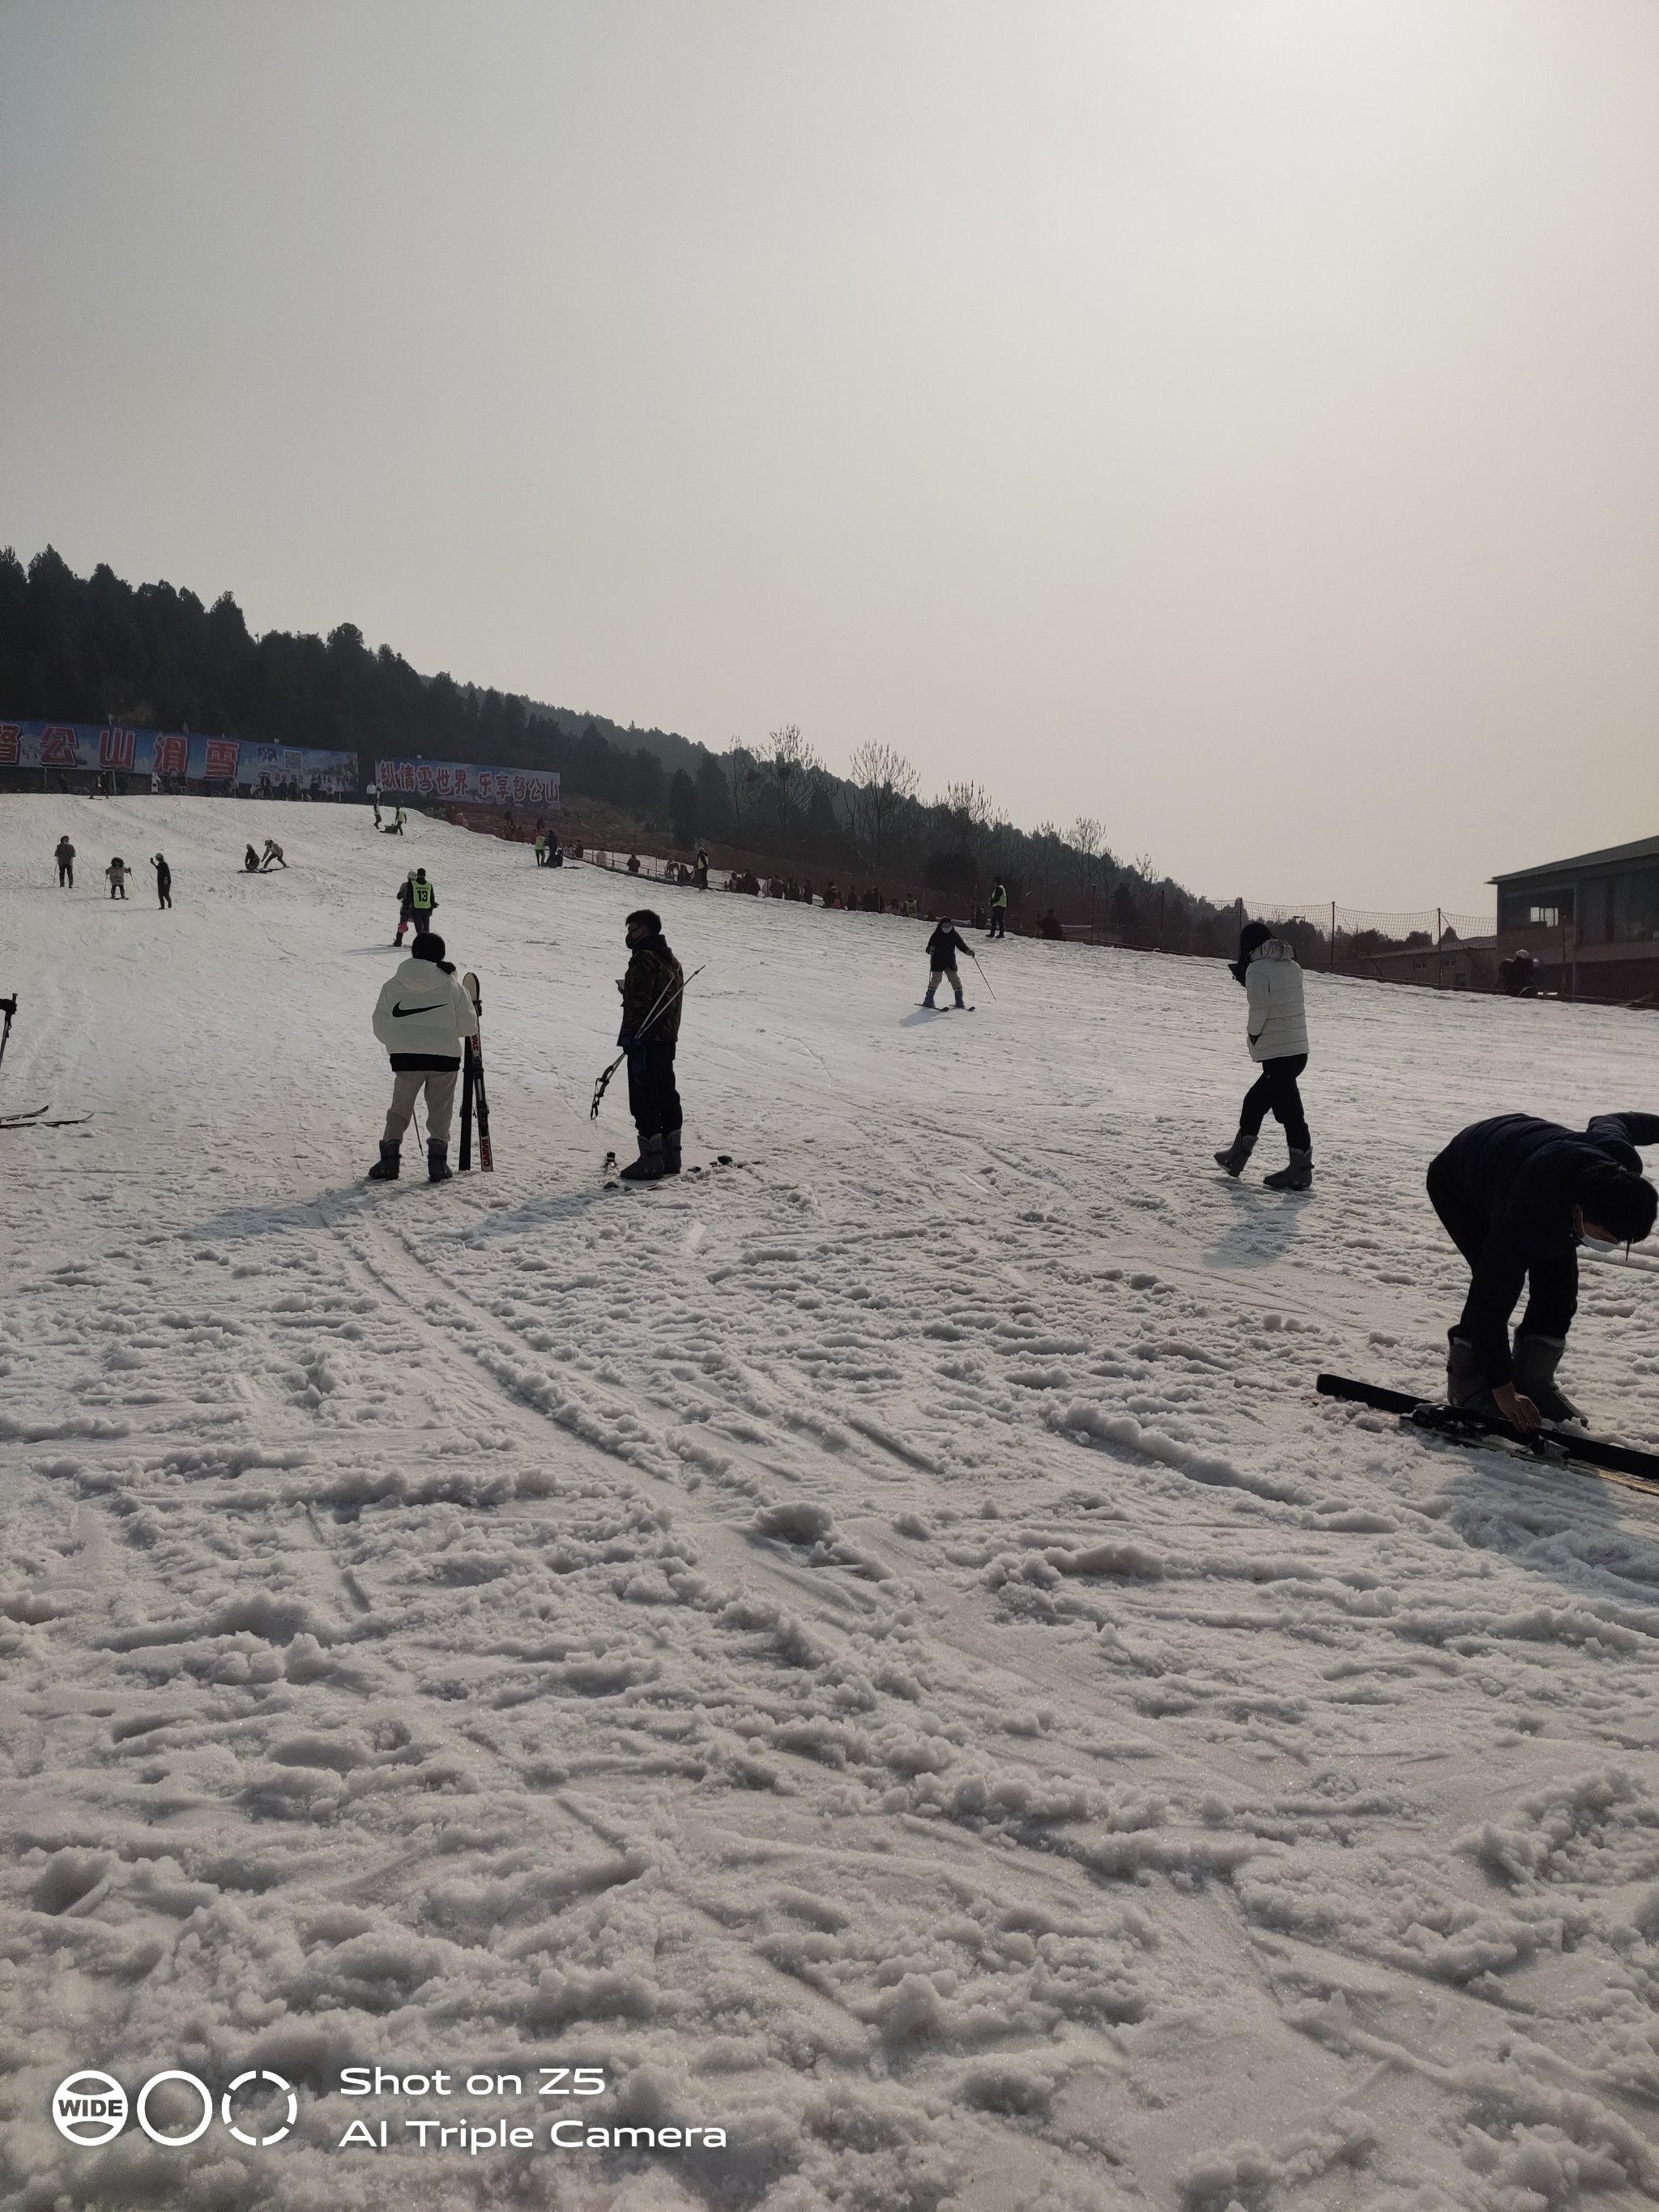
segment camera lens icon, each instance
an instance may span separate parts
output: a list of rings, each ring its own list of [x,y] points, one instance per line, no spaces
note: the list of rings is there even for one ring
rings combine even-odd
[[[269,2069],[248,2069],[233,2080],[224,2093],[222,2103],[222,2119],[234,2137],[245,2146],[260,2148],[271,2146],[285,2139],[297,2119],[297,2096],[289,2082]],[[287,2117],[284,2124],[273,2133],[260,2136],[249,2134],[238,2127],[232,2117],[232,2098],[246,2084],[256,2080],[269,2083],[287,2095]]]

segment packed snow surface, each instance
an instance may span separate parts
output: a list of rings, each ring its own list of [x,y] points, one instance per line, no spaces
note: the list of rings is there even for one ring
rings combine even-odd
[[[11,797],[0,801],[4,990],[21,994],[0,1102],[90,1121],[0,1134],[8,1259],[0,1291],[1,1646],[6,1665],[3,2203],[10,2208],[564,2206],[573,2212],[1016,2212],[1016,2208],[1553,2208],[1659,2198],[1659,1496],[1425,1437],[1312,1394],[1321,1368],[1433,1389],[1463,1276],[1423,1196],[1427,1160],[1467,1121],[1516,1108],[1564,1119],[1659,1103],[1652,1017],[1308,978],[1316,1190],[1264,1192],[1283,1144],[1271,1123],[1245,1182],[1212,1168],[1247,1081],[1243,997],[1222,964],[1012,939],[982,950],[972,1018],[919,1012],[927,924],[659,889],[670,943],[691,969],[679,1064],[692,1175],[657,1189],[601,1189],[603,1152],[631,1153],[622,1076],[593,1127],[586,1103],[613,1044],[631,881],[414,817],[398,844],[357,808]],[[369,1026],[407,865],[431,870],[453,957],[482,975],[495,1172],[367,1185],[389,1081]],[[216,2118],[191,2147],[71,2148],[50,2124],[49,2094],[71,2067],[196,2072],[215,2093],[252,2067],[297,2085],[300,2122],[279,2147],[244,2148]],[[1659,1268],[1591,1255],[1566,1378],[1608,1433],[1659,1445]],[[586,2126],[720,2127],[726,2148],[547,2147],[579,2100],[538,2094],[541,2067],[602,2071]],[[341,2094],[350,2066],[522,2075],[523,2094]],[[534,2125],[534,2149],[421,2147],[409,2119]],[[289,871],[244,878],[242,844],[272,833]],[[172,861],[176,910],[157,912],[144,856]],[[139,867],[129,903],[103,895],[114,850]],[[58,890],[50,854],[67,829],[82,884]]]

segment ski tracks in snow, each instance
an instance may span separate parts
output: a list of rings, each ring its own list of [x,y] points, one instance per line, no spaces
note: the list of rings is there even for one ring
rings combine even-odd
[[[1431,1444],[1310,1396],[1317,1368],[1420,1374],[1456,1280],[1413,1196],[1422,1146],[1389,1121],[1356,1168],[1364,1087],[1324,1102],[1334,1163],[1310,1202],[1217,1182],[1190,1166],[1211,1093],[1197,1023],[1237,1011],[1198,967],[1015,946],[999,969],[1041,1013],[850,1042],[851,988],[886,942],[866,921],[683,899],[670,914],[759,979],[687,1052],[693,1110],[755,1164],[646,1191],[596,1192],[517,975],[486,992],[501,1174],[330,1194],[318,1109],[239,1091],[230,990],[207,985],[203,1075],[165,1143],[137,1127],[30,1135],[14,1184],[37,1228],[0,1309],[0,1446],[10,1494],[0,1638],[13,1688],[7,1966],[15,2034],[8,2202],[137,2203],[154,2179],[127,2137],[94,2159],[67,2150],[37,2116],[64,2064],[118,2049],[166,2064],[269,2064],[310,2092],[315,2136],[240,2180],[204,2146],[187,2161],[205,2201],[299,2208],[339,2198],[337,2067],[349,2062],[601,2064],[623,2084],[611,2112],[700,2113],[734,2130],[716,2202],[788,2211],[1170,2204],[1512,2206],[1658,2194],[1659,1832],[1655,1758],[1659,1509],[1586,1480]],[[1659,1422],[1649,1279],[1587,1268],[1583,1363],[1650,1433]],[[1350,1055],[1421,1083],[1402,994],[1310,990]],[[583,873],[562,886],[568,988],[601,994],[627,887]],[[499,875],[504,942],[548,887],[506,878],[513,849],[429,832],[452,885]],[[689,2206],[692,2182],[622,2163],[526,2201]],[[351,891],[288,909],[280,969],[318,988],[319,932],[351,912]],[[336,958],[321,1033],[366,1023],[368,962]],[[809,1010],[778,931],[803,932],[842,984]],[[399,2195],[443,2202],[444,2171],[398,2161]],[[1432,1007],[1423,1019],[1487,1026],[1516,1010]],[[212,915],[219,973],[247,899]],[[119,1021],[90,958],[87,1019]],[[316,842],[348,838],[350,814],[317,809]],[[343,1087],[374,1125],[374,1070]],[[300,1000],[281,1016],[285,1053],[307,1035]]]

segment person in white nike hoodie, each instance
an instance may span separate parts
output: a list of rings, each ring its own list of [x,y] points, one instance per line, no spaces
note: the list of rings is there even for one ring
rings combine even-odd
[[[1249,1158],[1269,1109],[1285,1129],[1290,1158],[1285,1168],[1263,1179],[1267,1188],[1291,1190],[1310,1189],[1313,1180],[1311,1140],[1297,1080],[1307,1066],[1309,1048],[1302,974],[1291,945],[1276,937],[1264,922],[1249,922],[1241,932],[1238,958],[1231,969],[1248,994],[1247,1048],[1261,1071],[1242,1104],[1239,1130],[1229,1148],[1214,1154],[1218,1165],[1237,1179]]]
[[[382,988],[374,1014],[374,1032],[390,1054],[394,1087],[377,1162],[368,1171],[370,1180],[393,1180],[398,1177],[401,1141],[422,1089],[427,1100],[428,1180],[438,1182],[451,1176],[447,1155],[465,1039],[477,1035],[477,1016],[470,997],[445,957],[445,941],[433,933],[416,938],[411,954]]]

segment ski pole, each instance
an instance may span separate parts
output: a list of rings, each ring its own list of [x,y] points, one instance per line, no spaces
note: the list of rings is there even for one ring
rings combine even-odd
[[[3,1026],[0,1026],[0,1060],[3,1060],[4,1052],[18,1001],[15,994],[10,999],[0,1000],[0,1014],[3,1014]]]
[[[683,977],[678,986],[665,986],[635,1033],[635,1041],[639,1039],[661,1012],[683,993],[689,982],[705,971],[706,963],[688,976]],[[628,1055],[625,1047],[601,1074],[596,1084],[590,1110],[590,1120],[597,1120],[602,1099],[615,1073]]]
[[[994,1003],[997,995],[988,976],[984,970],[976,953],[973,953],[970,948],[970,955],[975,960],[976,968],[978,968]]]

